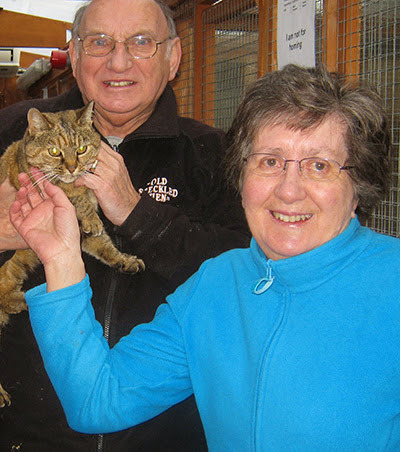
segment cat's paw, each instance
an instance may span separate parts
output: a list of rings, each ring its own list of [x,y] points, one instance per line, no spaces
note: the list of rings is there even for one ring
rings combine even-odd
[[[92,236],[99,236],[103,234],[104,230],[104,226],[100,219],[96,218],[85,218],[81,220],[81,230],[86,234]]]
[[[5,390],[0,383],[0,408],[2,408],[6,406],[7,405],[8,407],[11,403],[11,398],[9,394]]]
[[[122,272],[132,273],[136,273],[145,269],[145,265],[143,261],[135,256],[131,255],[124,255],[124,256],[123,260],[119,263],[119,270]]]

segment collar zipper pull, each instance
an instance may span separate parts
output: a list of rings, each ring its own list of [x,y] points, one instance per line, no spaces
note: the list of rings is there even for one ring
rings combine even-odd
[[[274,279],[272,275],[272,271],[271,267],[268,267],[268,272],[267,276],[264,277],[257,281],[254,287],[252,292],[257,295],[258,295],[262,294],[268,290],[273,283]]]

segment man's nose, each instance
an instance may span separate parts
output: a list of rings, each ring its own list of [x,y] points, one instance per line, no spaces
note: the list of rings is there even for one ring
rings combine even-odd
[[[124,42],[117,42],[116,40],[114,50],[110,54],[108,62],[108,67],[116,72],[124,72],[132,66],[133,61],[133,57],[129,53],[127,48]]]

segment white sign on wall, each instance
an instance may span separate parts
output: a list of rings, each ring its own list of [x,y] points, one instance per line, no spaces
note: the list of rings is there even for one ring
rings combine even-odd
[[[278,69],[287,64],[292,63],[307,67],[311,67],[315,66],[315,0],[278,0],[277,52],[278,62]]]

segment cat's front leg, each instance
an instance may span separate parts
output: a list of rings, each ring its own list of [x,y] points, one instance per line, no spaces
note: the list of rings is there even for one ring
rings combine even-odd
[[[11,403],[11,397],[3,387],[0,383],[0,408],[2,408],[7,405],[8,407]],[[9,316],[5,312],[0,309],[0,338],[1,336],[1,332],[3,327],[7,324]]]
[[[24,293],[21,289],[23,284],[29,273],[33,271],[38,265],[40,262],[35,253],[30,249],[23,250],[17,250],[11,258],[0,267],[0,314],[15,314],[27,309],[24,297]]]
[[[123,253],[116,248],[111,239],[105,232],[104,234],[98,237],[84,237],[82,244],[83,250],[111,267],[115,268],[122,272],[135,273],[145,269],[145,265],[143,261],[136,256]]]
[[[77,196],[67,193],[70,200],[75,207],[76,210],[76,214],[80,224],[81,231],[87,235],[92,236],[99,236],[103,234],[104,230],[104,226],[97,212],[97,201],[94,195],[91,191],[86,191],[81,193]]]
[[[7,405],[8,407],[11,403],[11,398],[10,396],[0,383],[0,408],[2,408],[6,406]]]

